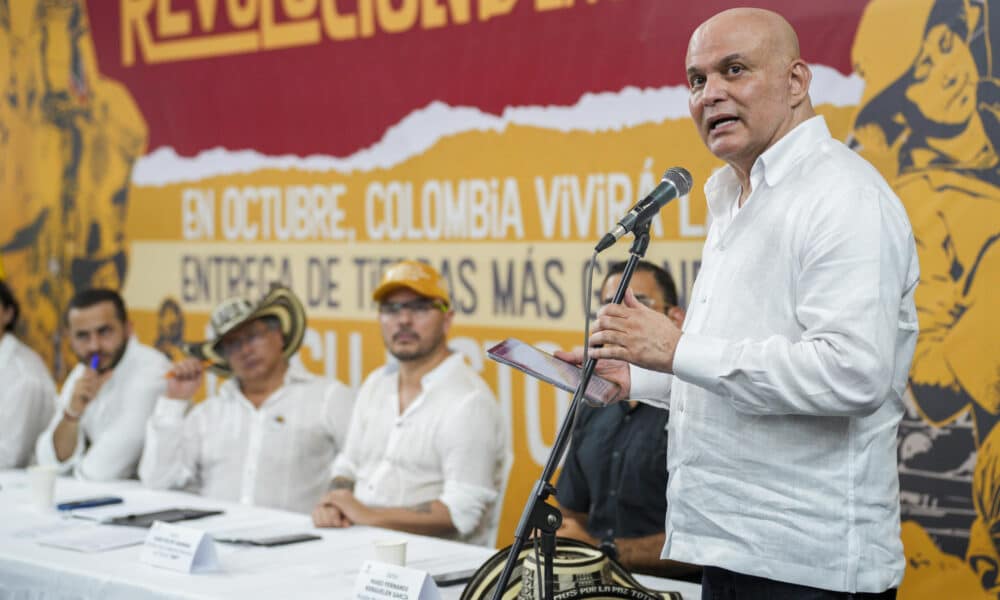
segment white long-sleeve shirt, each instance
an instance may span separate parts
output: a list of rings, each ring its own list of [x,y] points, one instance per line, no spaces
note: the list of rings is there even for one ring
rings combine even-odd
[[[675,358],[670,425],[668,508],[664,557],[718,567],[752,575],[838,591],[877,592],[899,585],[905,568],[900,535],[896,437],[917,331],[914,292],[919,275],[913,236],[904,207],[872,166],[831,137],[821,116],[800,125],[758,158],[751,171],[752,192],[742,209],[734,210],[741,187],[731,167],[722,168],[705,185],[712,221]],[[632,398],[663,399],[661,375],[632,368]]]
[[[360,502],[377,507],[410,507],[436,500],[447,506],[453,523],[462,541],[487,545],[497,523],[490,522],[508,462],[507,438],[498,405],[489,387],[465,362],[460,353],[454,353],[421,379],[422,392],[400,415],[398,388],[398,366],[394,364],[383,366],[372,373],[361,386],[345,449],[334,463],[333,476],[355,480],[354,495]]]
[[[284,384],[256,408],[243,394],[234,378],[220,386],[219,394],[195,405],[185,417],[188,401],[161,397],[148,424],[145,448],[138,473],[144,484],[157,489],[184,489],[207,496],[231,501],[309,513],[329,486],[331,466],[338,451],[344,447],[354,399],[354,391],[339,382],[319,378],[292,366],[286,374]]]
[[[50,421],[54,410],[56,390],[53,380],[46,365],[34,351],[8,332],[0,334],[0,382],[4,382],[0,389],[0,469],[19,468],[28,465],[34,455],[35,445],[39,435]]]
[[[73,454],[62,462],[57,459],[53,443],[53,434],[70,402],[75,384],[87,367],[82,364],[76,365],[64,382],[54,415],[48,427],[37,440],[36,451],[38,463],[58,465],[63,473],[72,472],[77,478],[100,481],[135,477],[137,465],[142,451],[146,420],[152,411],[157,397],[165,390],[165,375],[171,365],[164,355],[132,338],[127,341],[125,352],[110,376],[87,406],[79,422],[77,442]]]

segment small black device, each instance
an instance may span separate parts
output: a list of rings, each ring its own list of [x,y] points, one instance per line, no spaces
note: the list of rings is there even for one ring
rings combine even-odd
[[[474,568],[470,569],[432,575],[432,578],[438,587],[445,587],[463,584],[471,581],[477,570]]]
[[[570,393],[575,392],[580,383],[582,370],[576,365],[562,360],[536,347],[514,338],[508,338],[487,350],[487,356],[496,361],[515,368]],[[618,384],[595,375],[590,380],[584,397],[588,404],[595,406],[605,406],[615,401],[620,390]]]
[[[222,543],[267,547],[279,546],[323,539],[319,535],[304,533],[298,533],[296,534],[289,534],[260,538],[215,538],[215,541]]]
[[[147,528],[151,527],[154,522],[159,521],[170,523],[203,518],[216,515],[223,514],[223,510],[210,510],[187,508],[178,508],[158,511],[120,516],[109,520],[108,524]]]

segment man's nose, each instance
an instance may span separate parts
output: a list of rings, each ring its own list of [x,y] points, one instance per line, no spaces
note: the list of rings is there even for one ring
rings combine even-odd
[[[702,92],[701,102],[705,105],[711,105],[725,98],[727,86],[725,80],[717,74],[711,74],[706,77]]]
[[[101,349],[100,338],[96,335],[90,335],[85,338],[83,343],[83,347],[87,355],[91,355],[100,351]]]

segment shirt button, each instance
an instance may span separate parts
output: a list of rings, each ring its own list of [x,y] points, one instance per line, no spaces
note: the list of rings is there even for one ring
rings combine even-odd
[[[616,450],[612,452],[612,457],[617,459],[620,455],[620,452]]]
[[[617,495],[617,490],[612,489],[609,493],[609,496],[614,497]]]
[[[608,538],[613,537],[614,531],[613,529],[608,529],[607,532],[607,536],[610,537]]]

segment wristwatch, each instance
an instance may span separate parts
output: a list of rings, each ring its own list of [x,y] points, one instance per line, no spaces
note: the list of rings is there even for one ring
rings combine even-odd
[[[606,538],[601,541],[599,548],[607,557],[613,560],[617,560],[619,555],[618,549],[613,538]]]

